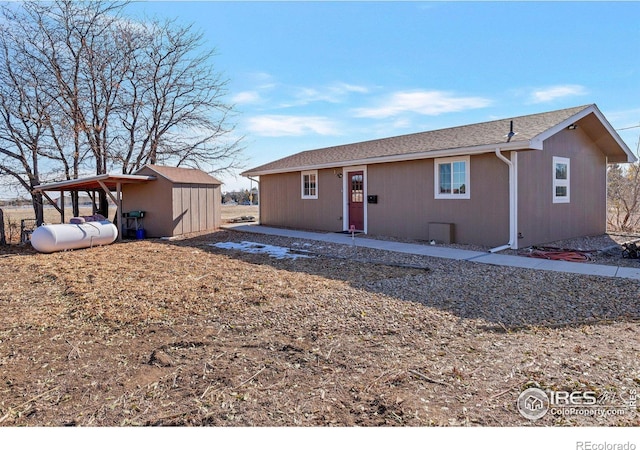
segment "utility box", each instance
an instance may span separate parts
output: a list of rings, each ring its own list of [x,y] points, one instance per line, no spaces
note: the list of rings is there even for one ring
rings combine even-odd
[[[454,224],[450,223],[428,223],[428,239],[437,243],[451,244],[454,240]]]

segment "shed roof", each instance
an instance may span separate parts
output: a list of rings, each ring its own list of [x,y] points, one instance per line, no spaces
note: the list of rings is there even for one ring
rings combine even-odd
[[[144,183],[149,181],[156,180],[156,176],[144,175],[104,174],[95,176],[44,184],[35,187],[33,191],[72,191],[103,190],[102,183],[111,191],[116,190],[118,184],[125,184]]]
[[[221,181],[201,170],[197,169],[172,167],[148,164],[137,171],[136,174],[141,174],[149,170],[174,183],[206,184],[215,185],[222,185]]]
[[[301,152],[260,166],[243,172],[243,176],[254,176],[303,170],[335,167],[345,165],[355,165],[470,154],[493,152],[497,148],[504,150],[542,149],[542,142],[549,137],[574,123],[579,124],[609,158],[610,162],[633,162],[635,158],[630,150],[604,117],[595,104],[474,124],[380,139]],[[508,139],[512,121],[515,135]]]

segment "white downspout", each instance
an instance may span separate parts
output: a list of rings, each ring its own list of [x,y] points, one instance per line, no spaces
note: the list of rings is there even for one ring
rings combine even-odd
[[[606,185],[605,194],[605,233],[607,233],[609,228],[608,216],[609,214],[609,201],[608,197],[609,187],[609,183],[608,168],[609,164],[608,160],[608,156],[605,156],[605,187]],[[640,139],[638,144],[640,148]]]
[[[499,147],[495,151],[496,156],[506,164],[507,164],[509,172],[509,231],[509,241],[507,244],[488,250],[492,253],[498,252],[509,248],[514,249],[518,249],[517,240],[517,175],[516,168],[514,161],[517,161],[517,156],[516,152],[512,152],[513,161],[503,156]]]

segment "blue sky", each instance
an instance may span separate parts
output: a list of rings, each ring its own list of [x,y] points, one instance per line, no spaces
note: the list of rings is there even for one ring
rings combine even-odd
[[[139,17],[144,15],[175,18],[204,32],[207,44],[218,49],[214,65],[230,80],[227,101],[236,105],[237,132],[245,136],[247,168],[304,150],[588,104],[596,103],[616,129],[640,125],[640,2],[228,2],[206,1],[189,2],[145,1],[128,6],[128,14]],[[640,131],[637,127],[619,133],[635,152]],[[248,179],[223,176],[227,189],[250,186]]]

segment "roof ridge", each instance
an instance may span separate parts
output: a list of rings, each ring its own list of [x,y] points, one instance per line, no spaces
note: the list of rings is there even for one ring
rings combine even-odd
[[[590,104],[573,107],[565,108],[556,110],[522,115],[518,116],[506,117],[499,119],[495,119],[487,121],[475,122],[461,125],[457,125],[429,130],[421,131],[416,132],[361,141],[353,142],[314,149],[309,149],[296,153],[297,154],[312,152],[340,147],[381,141],[426,134],[434,132],[450,130],[486,124],[490,124],[507,120],[513,120],[538,116],[556,114],[564,111],[575,110],[578,112],[595,105],[594,103]],[[281,159],[274,161],[273,162],[279,161]]]

